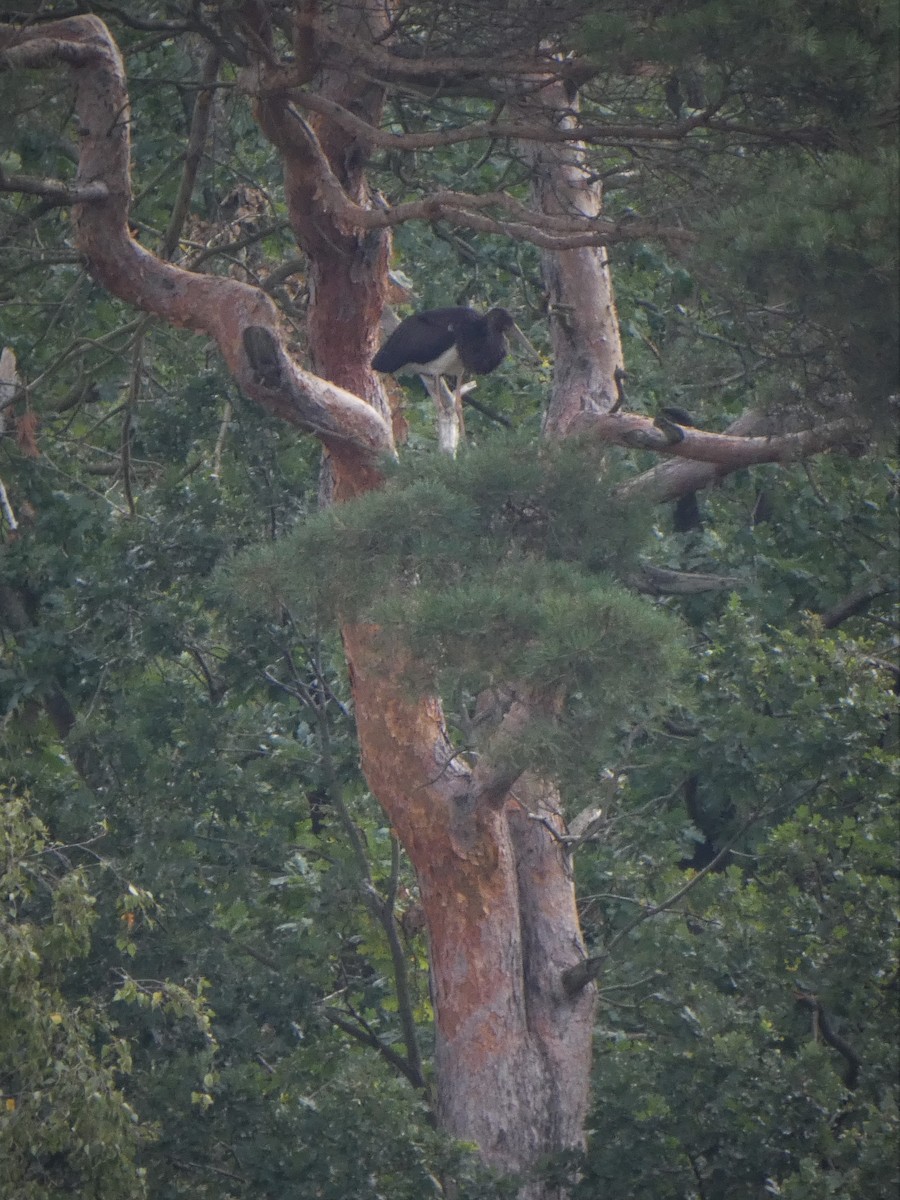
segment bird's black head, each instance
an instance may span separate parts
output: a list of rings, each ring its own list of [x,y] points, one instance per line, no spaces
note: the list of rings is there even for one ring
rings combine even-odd
[[[515,322],[509,311],[501,307],[497,307],[488,311],[485,318],[491,330],[497,333],[504,333],[514,327]]]

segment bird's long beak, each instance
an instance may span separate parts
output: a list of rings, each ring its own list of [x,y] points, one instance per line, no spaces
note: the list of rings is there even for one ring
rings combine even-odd
[[[540,356],[535,348],[517,324],[513,323],[510,332],[510,336],[518,345],[522,349],[536,362],[542,361]]]

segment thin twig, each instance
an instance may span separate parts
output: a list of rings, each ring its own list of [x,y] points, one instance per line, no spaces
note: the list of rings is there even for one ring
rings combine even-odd
[[[762,809],[753,812],[711,861],[667,899],[656,905],[647,905],[611,939],[603,953],[586,959],[563,972],[563,984],[567,994],[573,996],[597,978],[604,964],[618,944],[622,942],[633,930],[646,921],[673,907],[705,877],[717,868],[730,853],[733,847],[761,815]]]

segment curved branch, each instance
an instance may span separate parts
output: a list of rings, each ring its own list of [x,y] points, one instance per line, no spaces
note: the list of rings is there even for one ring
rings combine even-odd
[[[123,63],[105,24],[94,16],[80,16],[11,34],[0,57],[0,67],[78,65],[76,107],[81,133],[77,188],[104,184],[107,194],[77,206],[73,213],[78,244],[92,276],[118,298],[167,322],[213,337],[234,377],[245,393],[275,415],[320,437],[326,445],[359,455],[370,463],[393,448],[389,424],[363,399],[298,367],[285,350],[286,340],[274,302],[260,290],[231,279],[198,275],[159,260],[129,235],[128,216],[131,201],[129,111]]]

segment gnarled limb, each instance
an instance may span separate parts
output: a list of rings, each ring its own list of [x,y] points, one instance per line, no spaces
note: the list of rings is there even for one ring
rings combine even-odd
[[[132,238],[127,225],[131,199],[129,109],[122,59],[105,25],[95,16],[79,16],[6,35],[0,68],[70,66],[77,68],[76,111],[82,133],[76,190],[105,187],[107,194],[80,203],[73,211],[77,240],[92,276],[117,297],[172,324],[210,335],[217,343],[232,374],[245,393],[276,416],[317,434],[327,445],[372,468],[376,459],[393,448],[389,424],[357,395],[299,368],[285,351],[286,338],[274,303],[260,290],[231,279],[197,275],[156,258]],[[259,370],[259,362],[248,354],[247,332],[252,329],[250,345],[266,343],[275,373]]]

